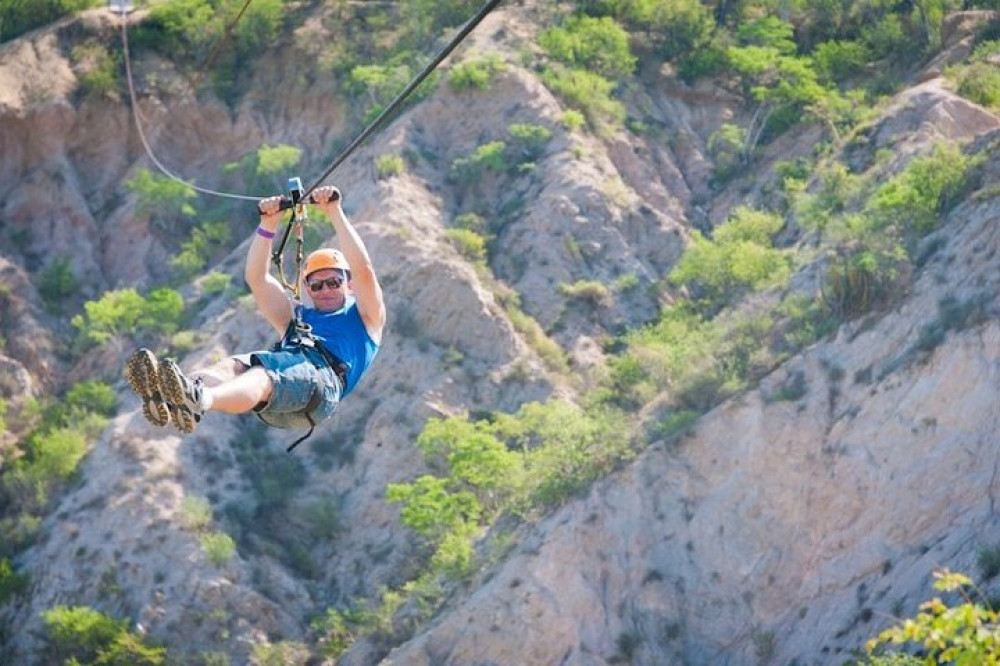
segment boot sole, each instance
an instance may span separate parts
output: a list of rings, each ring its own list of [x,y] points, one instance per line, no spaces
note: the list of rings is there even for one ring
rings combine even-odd
[[[171,364],[164,364],[159,367],[158,377],[160,389],[166,401],[168,410],[177,429],[183,433],[192,433],[195,429],[199,420],[198,416],[185,406],[185,393],[182,379],[176,367]]]
[[[141,349],[131,356],[127,362],[126,367],[125,377],[131,388],[143,402],[142,412],[147,421],[158,427],[166,426],[169,421],[169,414],[168,407],[160,393],[158,380],[157,363],[154,355],[149,350]]]

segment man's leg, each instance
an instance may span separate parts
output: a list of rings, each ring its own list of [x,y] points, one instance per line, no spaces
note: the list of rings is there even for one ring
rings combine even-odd
[[[212,410],[235,414],[246,413],[270,398],[273,388],[272,380],[265,369],[258,366],[247,369],[240,364],[245,369],[234,377],[215,386],[204,388],[206,407]]]
[[[219,381],[215,386],[205,386],[202,375],[192,380],[170,359],[160,362],[158,374],[160,388],[169,408],[172,420],[181,432],[191,433],[205,412],[212,410],[235,414],[247,413],[270,397],[274,385],[264,368],[247,366],[236,361],[228,366],[214,367],[214,372],[209,372],[209,381]],[[231,374],[231,378],[220,380]]]
[[[233,379],[247,370],[248,366],[235,357],[228,357],[204,369],[192,371],[191,378],[200,379],[205,387],[213,387]]]

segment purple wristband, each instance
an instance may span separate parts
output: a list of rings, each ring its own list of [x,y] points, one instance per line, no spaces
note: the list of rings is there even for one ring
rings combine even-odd
[[[275,237],[275,233],[267,230],[262,227],[258,226],[256,230],[256,234],[266,239],[272,239]]]

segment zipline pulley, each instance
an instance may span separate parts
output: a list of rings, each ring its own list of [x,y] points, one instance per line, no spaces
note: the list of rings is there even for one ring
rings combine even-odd
[[[304,224],[308,217],[302,196],[303,190],[301,179],[297,176],[288,179],[288,194],[281,199],[279,210],[291,209],[292,213],[288,220],[280,242],[272,254],[272,260],[277,269],[279,279],[283,286],[292,292],[297,301],[300,296],[299,287],[303,257],[304,235]],[[295,257],[296,269],[294,282],[290,284],[285,277],[282,258],[285,246],[294,226],[296,237],[296,253]]]

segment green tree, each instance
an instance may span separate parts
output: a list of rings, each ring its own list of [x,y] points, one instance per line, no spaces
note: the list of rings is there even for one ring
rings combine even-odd
[[[68,392],[65,399],[67,407],[71,410],[79,410],[90,412],[109,417],[115,415],[117,399],[114,389],[104,382],[97,380],[85,380],[74,385]]]
[[[118,636],[127,631],[127,623],[122,620],[116,620],[92,608],[84,606],[67,607],[61,605],[41,613],[45,628],[45,636],[48,648],[53,656],[61,663],[91,663],[95,661],[99,652],[112,644]]]
[[[145,299],[135,290],[130,288],[106,292],[98,301],[89,301],[84,304],[84,313],[76,315],[71,319],[71,324],[79,331],[78,344],[85,348],[95,345],[99,345],[116,336],[149,332],[168,335],[177,331],[184,308],[183,298],[176,290],[165,288],[153,289]]]
[[[479,146],[468,156],[455,159],[450,166],[449,175],[450,180],[461,186],[467,187],[476,183],[487,173],[502,173],[507,170],[508,164],[505,153],[507,148],[506,142],[500,141],[492,141]]]
[[[930,664],[1000,664],[1000,617],[997,612],[975,599],[969,591],[973,582],[964,575],[946,570],[934,573],[934,588],[943,592],[958,592],[964,601],[952,607],[937,597],[922,604],[916,617],[904,620],[893,627],[884,631],[867,643],[866,648],[870,653],[881,647],[911,645],[922,650],[926,656],[919,663]]]
[[[474,494],[467,490],[452,490],[448,479],[425,475],[408,484],[388,484],[385,497],[389,501],[403,504],[401,515],[403,524],[438,542],[454,531],[464,531],[464,526],[470,523],[476,523],[481,512],[481,508]]]
[[[626,114],[623,104],[612,96],[618,84],[596,73],[584,69],[570,68],[557,65],[543,71],[542,78],[545,84],[570,104],[583,112],[592,126],[599,129],[621,126]]]
[[[56,257],[42,275],[38,288],[39,293],[46,305],[55,308],[61,307],[63,300],[77,293],[79,289],[79,281],[75,273],[72,269],[72,263],[68,257]]]
[[[875,225],[882,229],[899,229],[911,239],[921,237],[935,228],[941,211],[955,201],[959,193],[966,187],[970,170],[978,161],[963,154],[962,150],[955,144],[942,143],[935,146],[929,154],[913,159],[902,172],[880,185],[868,203],[865,212],[872,217]]]
[[[549,55],[573,68],[587,70],[611,79],[619,79],[632,73],[636,64],[636,59],[630,50],[627,32],[615,21],[609,17],[595,18],[584,16],[572,16],[563,24],[543,32],[539,37],[539,44],[547,51]]]
[[[300,162],[302,153],[301,149],[285,144],[279,144],[274,146],[264,145],[245,159],[244,164],[246,170],[248,186],[263,193],[268,192],[276,194],[286,192],[288,178],[294,175]]]
[[[839,135],[835,127],[844,111],[837,90],[824,88],[819,82],[817,73],[810,58],[795,55],[796,46],[792,38],[792,25],[773,17],[765,17],[741,26],[737,33],[738,45],[730,47],[727,53],[731,65],[743,79],[746,93],[759,104],[748,131],[747,154],[760,142],[767,132],[778,133],[798,120],[804,111],[809,111],[815,116],[828,121],[835,135]]]
[[[136,194],[138,210],[142,213],[148,215],[153,222],[165,228],[169,228],[179,216],[190,217],[195,216],[195,210],[190,202],[197,197],[195,190],[188,185],[176,181],[168,177],[155,174],[141,167],[126,183],[126,188]]]
[[[0,42],[8,41],[35,28],[50,23],[67,14],[103,3],[103,0],[4,0],[0,5]]]
[[[16,573],[9,559],[5,558],[0,558],[0,606],[4,605],[10,598],[21,594],[27,589],[28,583],[28,576]]]
[[[201,545],[209,561],[216,566],[222,566],[228,562],[232,557],[236,549],[236,545],[233,539],[227,534],[223,532],[212,532],[201,536]]]
[[[709,313],[729,302],[737,295],[746,290],[755,290],[783,283],[790,275],[791,264],[786,252],[773,247],[771,237],[781,229],[784,223],[780,216],[742,207],[737,209],[729,220],[716,229],[712,239],[707,239],[695,230],[692,235],[692,242],[669,275],[671,283],[686,285],[701,292],[705,300],[703,305]]]
[[[449,73],[448,82],[452,89],[456,91],[477,90],[487,90],[494,75],[506,69],[506,64],[498,54],[491,54],[487,56],[474,58],[462,62],[452,67]]]
[[[516,123],[509,126],[508,130],[511,137],[511,142],[510,146],[511,152],[517,155],[517,159],[522,162],[531,162],[539,158],[543,152],[546,145],[551,139],[553,134],[551,130],[542,125],[522,123]]]
[[[189,280],[202,271],[213,256],[226,247],[231,238],[231,231],[228,225],[223,221],[206,221],[192,230],[190,237],[182,243],[180,252],[169,261],[181,280]]]

